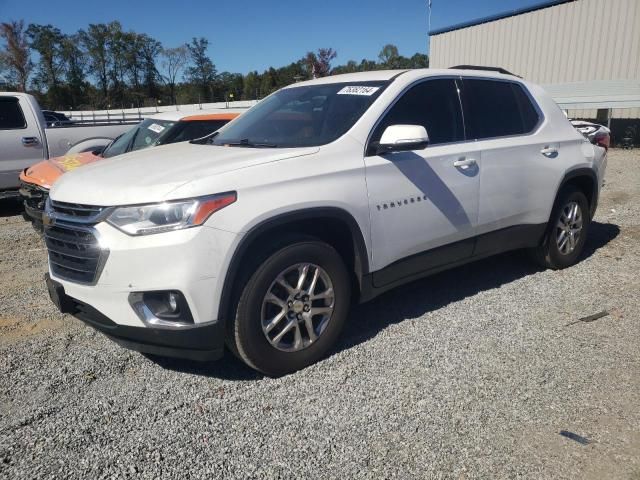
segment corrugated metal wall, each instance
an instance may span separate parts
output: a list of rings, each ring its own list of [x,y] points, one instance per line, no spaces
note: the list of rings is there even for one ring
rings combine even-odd
[[[550,84],[597,80],[640,80],[640,0],[578,0],[572,2],[432,36],[430,40],[430,65],[434,68],[445,68],[461,64],[500,66],[538,84]],[[612,114],[616,118],[640,118],[640,109],[615,109]],[[575,117],[595,117],[595,112],[570,112]]]

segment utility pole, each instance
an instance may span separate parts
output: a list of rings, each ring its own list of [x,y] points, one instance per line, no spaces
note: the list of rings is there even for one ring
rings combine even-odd
[[[430,41],[431,21],[431,14],[432,0],[427,0],[428,6],[428,47],[427,52],[430,56]]]

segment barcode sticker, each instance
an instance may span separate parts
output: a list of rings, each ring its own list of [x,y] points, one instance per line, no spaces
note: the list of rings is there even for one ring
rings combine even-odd
[[[342,95],[359,95],[370,96],[376,92],[381,87],[363,86],[347,86],[336,93]]]
[[[165,129],[165,127],[161,125],[155,123],[150,125],[147,128],[152,131],[159,134],[160,133]]]

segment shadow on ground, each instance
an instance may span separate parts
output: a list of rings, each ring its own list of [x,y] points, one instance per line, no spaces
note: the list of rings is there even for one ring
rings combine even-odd
[[[21,200],[16,198],[0,198],[0,217],[8,217],[20,215],[23,213],[23,206]]]
[[[416,318],[455,302],[541,271],[541,269],[528,258],[526,252],[518,251],[503,254],[453,269],[397,288],[380,296],[368,303],[353,308],[341,338],[331,354],[353,347],[374,337],[388,326],[410,318]],[[181,372],[234,380],[254,380],[264,378],[260,374],[247,367],[228,351],[221,361],[204,363],[154,357],[149,357],[162,367]],[[617,225],[592,222],[589,235],[581,260],[588,258],[619,235],[620,229]]]

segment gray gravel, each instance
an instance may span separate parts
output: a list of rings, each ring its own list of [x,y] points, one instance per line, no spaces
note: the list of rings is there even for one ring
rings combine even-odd
[[[58,314],[48,301],[42,280],[47,261],[40,239],[6,202],[0,209],[0,478],[321,478],[325,479],[392,478],[607,478],[640,479],[640,299],[640,154],[612,150],[606,184],[585,257],[579,265],[564,271],[539,271],[519,252],[490,259],[403,287],[354,310],[342,341],[331,357],[305,370],[280,379],[263,378],[230,357],[208,364],[153,360],[121,348],[73,318]],[[604,310],[610,314],[593,322],[570,322]],[[564,430],[588,439],[587,446],[559,434]]]

